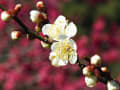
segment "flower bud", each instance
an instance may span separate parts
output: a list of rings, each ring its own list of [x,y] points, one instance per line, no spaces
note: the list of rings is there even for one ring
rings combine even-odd
[[[12,19],[11,14],[7,11],[3,11],[1,14],[1,20],[7,22],[11,20]]]
[[[96,86],[97,81],[97,77],[93,75],[89,75],[91,76],[85,76],[85,82],[88,87],[92,87]]]
[[[92,72],[91,67],[90,69],[88,65],[87,67],[84,67],[83,70],[83,75],[87,75],[87,76],[92,74]]]
[[[106,72],[108,71],[107,67],[101,67],[101,71]]]
[[[31,21],[37,24],[38,24],[44,20],[48,19],[47,18],[47,15],[45,13],[37,11],[38,10],[32,10],[30,13],[30,17]]]
[[[50,46],[50,45],[42,41],[41,42],[42,47],[47,48],[51,47]]]
[[[96,66],[97,66],[101,64],[101,57],[99,55],[95,55],[91,57],[91,64],[92,64]]]
[[[19,39],[20,35],[21,37],[21,32],[17,31],[13,31],[11,34],[12,41],[13,40],[15,40]]]
[[[41,29],[37,24],[35,27],[35,31],[38,32],[42,31],[41,30]]]
[[[14,9],[16,12],[17,13],[21,10],[22,6],[22,4],[16,4],[16,5]]]
[[[40,9],[44,8],[44,4],[43,1],[39,1],[36,3],[36,7],[39,9]]]
[[[113,80],[109,81],[107,83],[107,89],[110,90],[120,90],[120,87],[118,83],[117,83]]]
[[[32,10],[30,13],[30,17],[31,21],[35,23],[39,23],[40,21],[40,17],[39,19],[40,12],[36,10]]]

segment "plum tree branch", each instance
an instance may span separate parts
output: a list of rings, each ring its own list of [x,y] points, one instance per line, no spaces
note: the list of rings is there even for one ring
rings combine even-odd
[[[51,42],[49,40],[45,39],[33,31],[31,30],[24,24],[23,23],[17,16],[14,16],[13,18],[24,30],[26,34],[29,34],[33,36],[33,37],[38,39],[46,43],[51,44]],[[0,7],[2,10],[6,10],[8,9],[4,8],[0,3]]]
[[[99,80],[97,81],[100,81],[102,83],[107,84],[108,81],[113,80],[115,80],[111,77],[110,72],[102,72],[101,68],[100,70],[101,67],[96,67],[96,68],[99,72],[101,77],[97,79]],[[85,67],[88,65],[86,65],[81,63],[79,59],[77,59],[77,63],[81,70]],[[86,60],[84,61],[89,62],[90,60],[90,58],[88,57],[84,57],[83,60]],[[120,83],[118,81],[117,83],[120,85]]]

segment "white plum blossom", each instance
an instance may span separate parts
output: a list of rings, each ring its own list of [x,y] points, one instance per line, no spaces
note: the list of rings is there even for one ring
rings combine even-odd
[[[76,43],[75,44],[74,40],[70,39],[72,37],[76,35],[77,30],[76,25],[72,22],[71,21],[68,25],[68,22],[64,16],[60,15],[55,21],[53,24],[47,24],[42,27],[42,31],[44,35],[46,35],[51,39],[56,41],[58,42],[54,42],[51,46],[51,52],[49,58],[51,61],[51,63],[52,65],[57,67],[66,65],[69,61],[71,64],[75,64],[77,60],[77,51],[76,53],[77,48]]]
[[[77,51],[76,53],[77,48],[76,43],[72,40],[61,40],[63,41],[55,42],[53,43],[51,47],[52,52],[50,54],[49,58],[52,64],[52,65],[57,67],[66,65],[68,62],[68,60],[71,64],[75,64],[77,60]]]
[[[71,21],[68,25],[68,22],[64,16],[61,15],[59,16],[58,17],[53,24],[47,24],[43,26],[42,31],[44,35],[48,35],[49,37],[50,38],[57,41],[60,41],[64,39],[69,39],[74,36],[75,36],[77,32],[77,28],[75,24],[72,22]]]

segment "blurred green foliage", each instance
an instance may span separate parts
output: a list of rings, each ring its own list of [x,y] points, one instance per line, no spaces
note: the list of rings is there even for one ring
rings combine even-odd
[[[89,0],[72,0],[66,3],[63,3],[62,10],[61,8],[62,12],[66,15],[64,16],[73,17],[73,21],[75,17],[76,18],[80,21],[77,22],[79,30],[80,35],[81,34],[85,34],[89,35],[90,32],[89,32],[91,29],[91,27],[93,23],[96,19],[98,17],[102,15],[103,16],[107,17],[108,21],[108,25],[110,20],[110,22],[112,21],[117,22],[115,23],[120,24],[120,10],[119,12],[120,8],[120,0],[106,0],[105,2],[97,3],[93,5],[92,5],[87,1],[91,1]],[[80,31],[81,30],[83,31]]]

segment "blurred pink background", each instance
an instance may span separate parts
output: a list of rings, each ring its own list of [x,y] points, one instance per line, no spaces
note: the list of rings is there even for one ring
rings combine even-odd
[[[16,30],[23,30],[16,22],[12,20],[10,23],[6,23],[0,20],[0,90],[102,90],[106,90],[105,85],[101,84],[103,83],[98,83],[96,87],[94,88],[88,88],[85,84],[84,79],[78,66],[76,65],[71,65],[69,64],[66,66],[58,68],[52,66],[48,58],[50,50],[42,48],[42,47],[39,40],[35,39],[36,40],[29,40],[25,37],[20,39],[21,40],[15,41],[11,40],[10,35],[11,31]],[[103,63],[108,66],[108,67],[111,71],[114,78],[120,81],[120,25],[120,14],[119,10],[120,6],[120,1],[118,0],[42,0],[46,3],[46,7],[48,8],[48,13],[49,19],[51,23],[55,20],[58,15],[65,15],[70,21],[74,21],[76,24],[78,28],[78,33],[76,37],[74,38],[76,41],[78,49],[78,54],[81,59],[84,56],[91,56],[95,54],[99,54],[102,58]],[[29,28],[34,29],[34,24],[30,21],[29,16],[29,11],[35,9],[35,3],[40,0],[0,0],[0,4],[1,4],[8,9],[12,9],[15,5],[17,3],[22,3],[23,7],[18,16],[24,24],[28,26]],[[1,10],[0,10],[1,13],[3,11]]]

